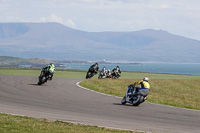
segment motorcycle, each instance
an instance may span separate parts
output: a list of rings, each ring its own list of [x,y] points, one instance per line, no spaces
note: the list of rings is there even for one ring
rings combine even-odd
[[[52,77],[52,75],[45,71],[41,71],[41,73],[39,77],[38,85],[41,85],[45,83],[45,81],[46,83],[48,79],[49,81]]]
[[[125,96],[122,98],[121,103],[124,104],[129,103],[133,105],[133,106],[137,106],[144,102],[145,102],[146,98],[145,98],[148,94],[150,90],[148,89],[140,88],[133,84],[129,85],[129,86]],[[132,92],[133,91],[135,92]]]
[[[101,71],[100,72],[98,78],[101,79],[106,77],[105,73]]]
[[[86,79],[91,78],[96,74],[98,73],[98,68],[99,70],[98,63],[97,63],[95,64],[94,64],[91,66],[90,67],[88,70],[87,74],[86,75]]]
[[[109,69],[107,70],[104,72],[105,71],[100,71],[99,76],[98,78],[101,79],[108,78],[112,78],[112,76],[110,70]]]
[[[89,71],[88,71],[86,75],[86,79],[91,78],[97,73]]]
[[[119,72],[112,72],[111,75],[112,78],[115,79],[119,78],[121,76]]]

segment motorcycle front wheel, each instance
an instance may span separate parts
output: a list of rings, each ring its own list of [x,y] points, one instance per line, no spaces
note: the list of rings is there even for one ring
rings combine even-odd
[[[122,104],[126,104],[126,96],[124,96],[121,101]]]
[[[46,79],[43,75],[42,77],[40,76],[39,75],[39,80],[38,85],[44,84]]]
[[[86,79],[91,78],[91,72],[87,72],[86,77]]]

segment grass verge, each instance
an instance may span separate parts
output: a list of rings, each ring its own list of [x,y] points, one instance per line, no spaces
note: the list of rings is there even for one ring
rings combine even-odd
[[[0,75],[14,75],[31,76],[39,76],[41,71],[41,69],[37,68],[25,68],[9,67],[0,67]],[[57,69],[54,75],[54,77],[58,77],[71,78],[85,78],[86,74],[86,71],[82,70],[64,69],[66,70],[62,69],[58,69],[58,71]]]
[[[182,80],[174,79],[158,79],[150,78],[149,82],[151,86],[151,90],[148,96],[147,95],[148,102],[167,105],[192,109],[200,110],[200,105],[199,101],[200,97],[200,87],[199,89],[200,84],[200,80],[191,80],[194,78],[192,77],[191,76],[192,79],[180,79]],[[123,97],[125,94],[127,90],[127,86],[132,83],[133,83],[138,81],[142,79],[115,79],[117,80],[109,79],[100,79],[102,80],[96,79],[88,79],[90,80],[85,80],[79,84],[82,86],[99,92],[100,92],[112,95]]]
[[[111,129],[96,127],[98,126],[92,126],[79,124],[75,124],[66,122],[58,121],[52,121],[45,119],[34,119],[36,118],[18,116],[5,114],[0,114],[0,132],[3,133],[46,133],[89,133],[132,133],[132,131],[120,130]]]

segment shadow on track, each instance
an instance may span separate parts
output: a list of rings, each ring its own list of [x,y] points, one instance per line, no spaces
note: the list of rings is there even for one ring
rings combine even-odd
[[[129,103],[125,104],[117,103],[113,103],[114,105],[125,106],[136,107],[140,107],[138,106],[134,106],[131,104],[127,104]]]
[[[29,84],[28,85],[36,86],[40,86],[42,85],[34,84]]]

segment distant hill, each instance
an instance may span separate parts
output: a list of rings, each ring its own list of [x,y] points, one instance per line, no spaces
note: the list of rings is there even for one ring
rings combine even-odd
[[[37,58],[29,59],[20,58],[16,57],[6,56],[0,56],[0,67],[10,66],[19,67],[24,67],[22,66],[31,67],[43,67],[50,64],[50,63],[54,63],[57,69],[58,68],[62,68],[65,69],[69,67],[66,66],[62,64],[69,63],[76,63],[80,64],[78,63],[89,64],[94,64],[95,62],[79,60],[50,60]],[[100,64],[111,64],[110,62],[102,61],[97,62]],[[140,63],[129,63],[132,64],[137,65]]]
[[[52,62],[52,61],[49,60],[36,58],[32,59],[26,59],[15,57],[4,56],[0,56],[0,66],[12,66],[27,65],[35,65],[33,66],[42,65],[46,65]]]
[[[176,35],[171,34],[165,31],[148,29],[147,30],[128,32],[87,32],[74,29],[68,27],[58,23],[0,23],[0,56],[11,56],[27,58],[43,58],[52,60],[55,59],[64,60],[62,59],[79,60],[123,60],[134,61],[141,62],[139,61],[154,62],[163,62],[200,63],[200,41],[187,38]]]

